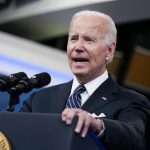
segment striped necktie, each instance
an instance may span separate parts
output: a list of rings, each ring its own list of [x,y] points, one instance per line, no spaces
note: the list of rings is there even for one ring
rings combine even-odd
[[[74,91],[72,95],[71,94],[67,101],[66,108],[80,108],[81,106],[81,95],[80,94],[84,92],[86,89],[84,86],[85,85],[79,85]]]

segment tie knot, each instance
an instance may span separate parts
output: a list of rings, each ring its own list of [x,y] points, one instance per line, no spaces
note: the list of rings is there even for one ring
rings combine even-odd
[[[74,93],[79,94],[83,93],[86,89],[84,85],[79,85],[74,91]]]

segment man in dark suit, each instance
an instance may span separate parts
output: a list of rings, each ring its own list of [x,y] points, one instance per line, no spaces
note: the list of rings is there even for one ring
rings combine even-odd
[[[107,150],[144,150],[145,144],[145,126],[147,122],[147,111],[150,107],[148,100],[143,96],[133,91],[123,88],[113,81],[106,68],[108,62],[112,60],[115,51],[116,43],[116,35],[117,33],[115,25],[112,19],[108,15],[94,11],[81,11],[74,15],[70,24],[69,34],[67,48],[67,52],[69,64],[74,76],[73,81],[48,88],[34,94],[25,102],[23,108],[20,110],[27,112],[54,113],[62,113],[62,119],[66,124],[70,125],[74,117],[77,116],[78,120],[75,130],[75,132],[80,134],[84,139],[90,127],[100,139]],[[82,93],[76,92],[76,88],[81,87],[82,84]]]

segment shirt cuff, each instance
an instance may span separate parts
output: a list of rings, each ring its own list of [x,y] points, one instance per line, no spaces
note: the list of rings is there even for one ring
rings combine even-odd
[[[105,127],[104,123],[101,119],[97,119],[95,120],[99,121],[100,124],[102,124],[102,129],[98,135],[96,136],[98,137],[102,137],[104,133],[105,129]]]

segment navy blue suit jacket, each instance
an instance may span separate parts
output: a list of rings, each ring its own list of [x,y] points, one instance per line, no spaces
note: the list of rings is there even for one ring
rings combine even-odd
[[[106,117],[101,119],[103,120],[105,127],[105,131],[103,136],[101,140],[107,150],[143,150],[145,145],[145,127],[147,120],[147,111],[150,107],[149,101],[144,96],[133,91],[120,86],[113,81],[111,77],[109,77],[91,96],[83,105],[82,108],[90,113],[94,113],[97,115],[104,113]],[[33,94],[27,101],[25,101],[24,105],[21,111],[27,112],[50,113],[61,113],[64,109],[71,90],[72,84],[72,80],[70,82],[50,87]]]

